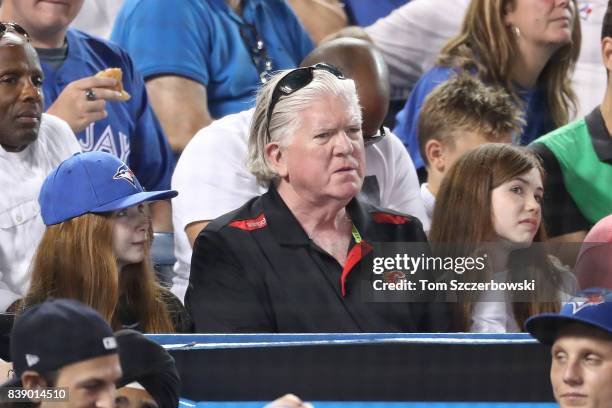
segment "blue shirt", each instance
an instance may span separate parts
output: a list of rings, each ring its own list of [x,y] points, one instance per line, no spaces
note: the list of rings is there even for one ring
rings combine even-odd
[[[246,0],[242,2],[242,16],[237,15],[223,0],[126,0],[116,19],[111,38],[126,49],[134,60],[136,66],[146,79],[156,75],[176,75],[186,77],[206,86],[208,108],[212,116],[216,118],[248,109],[253,106],[255,93],[260,85],[260,77],[249,50],[241,35],[241,28],[254,43],[255,33],[251,30],[244,30],[245,23],[253,25],[263,42],[272,63],[272,70],[295,68],[313,48],[314,44],[293,12],[283,0]]]
[[[420,110],[424,100],[435,87],[449,79],[453,72],[453,68],[435,66],[421,77],[415,86],[403,109],[397,114],[395,127],[393,131],[402,141],[410,154],[417,169],[423,167],[424,163],[421,156],[417,136],[417,127]],[[524,116],[526,123],[522,130],[520,138],[520,144],[525,145],[556,128],[549,111],[546,93],[544,87],[538,84],[532,91],[520,88],[514,89],[524,104]]]
[[[67,33],[68,55],[61,67],[55,72],[49,65],[42,63],[45,78],[43,84],[45,108],[49,107],[68,84],[76,80],[93,75],[102,70],[112,67],[120,67],[123,72],[123,84],[126,91],[131,95],[131,100],[124,102],[106,102],[108,117],[90,124],[87,128],[76,135],[83,151],[102,151],[110,153],[118,157],[129,165],[145,189],[149,191],[169,189],[171,175],[174,163],[171,149],[163,132],[149,104],[143,79],[135,70],[127,53],[115,45],[71,28]]]
[[[393,11],[398,8],[409,2],[411,0],[379,0],[375,1],[369,0],[345,0],[344,3],[345,9],[349,17],[351,24],[358,25],[363,27],[368,26],[374,23],[379,19],[385,17]]]

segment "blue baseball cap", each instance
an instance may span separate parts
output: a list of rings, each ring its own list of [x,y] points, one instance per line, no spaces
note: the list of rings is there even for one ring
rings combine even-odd
[[[146,201],[161,200],[175,197],[179,193],[172,190],[146,192],[128,166],[115,156],[104,152],[88,152],[76,154],[64,161],[48,175],[43,184],[39,196],[42,219],[46,225],[54,225],[87,213],[101,213],[123,209]]]
[[[591,288],[583,291],[564,305],[559,313],[546,313],[535,316],[528,319],[525,324],[527,331],[534,337],[542,343],[547,344],[552,344],[556,339],[560,330],[564,327],[572,323],[580,323],[600,329],[604,332],[612,334],[612,291],[600,288]]]

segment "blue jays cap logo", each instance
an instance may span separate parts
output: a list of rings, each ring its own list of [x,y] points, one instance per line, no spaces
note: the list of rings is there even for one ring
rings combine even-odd
[[[605,299],[604,295],[600,294],[591,294],[583,298],[579,298],[569,302],[572,308],[572,314],[576,314],[581,310],[591,306],[595,306],[604,303]]]
[[[124,164],[123,163],[117,170],[114,176],[113,177],[114,180],[124,180],[128,182],[135,188],[137,188],[136,185],[135,176],[133,172]]]

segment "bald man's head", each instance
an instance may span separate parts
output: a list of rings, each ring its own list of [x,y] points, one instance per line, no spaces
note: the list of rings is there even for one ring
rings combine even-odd
[[[376,50],[372,44],[363,40],[352,38],[338,38],[321,44],[303,60],[301,66],[309,66],[322,62],[330,64],[341,70],[345,76],[355,81],[363,114],[363,124],[362,128],[364,136],[370,136],[376,134],[383,122],[387,113],[389,102],[389,87],[388,70],[381,54]]]

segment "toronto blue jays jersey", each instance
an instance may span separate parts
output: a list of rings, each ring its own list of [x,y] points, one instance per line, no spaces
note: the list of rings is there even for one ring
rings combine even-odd
[[[118,46],[74,29],[69,29],[66,35],[68,48],[66,61],[55,71],[50,65],[42,63],[45,78],[43,83],[45,110],[53,103],[68,84],[76,80],[93,75],[102,70],[113,67],[121,68],[123,72],[123,84],[126,91],[131,95],[131,99],[125,102],[106,102],[107,117],[90,124],[85,130],[78,133],[77,137],[83,151],[103,151],[113,154],[128,164],[147,191],[170,189],[170,180],[174,162],[173,155],[165,135],[149,104],[142,76],[136,71],[128,54]]]

